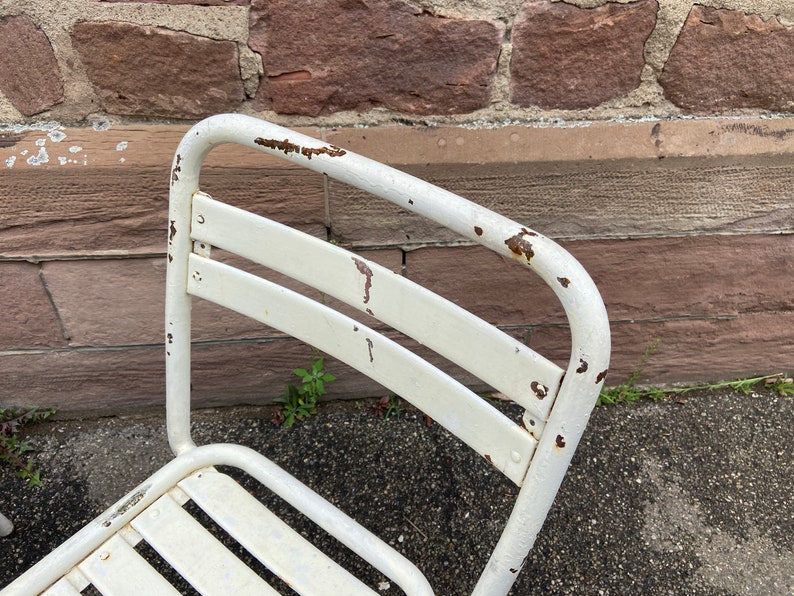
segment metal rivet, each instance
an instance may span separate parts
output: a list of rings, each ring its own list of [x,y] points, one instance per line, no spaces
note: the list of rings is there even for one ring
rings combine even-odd
[[[520,463],[521,461],[521,455],[516,451],[512,451],[510,455],[512,461],[516,463]]]

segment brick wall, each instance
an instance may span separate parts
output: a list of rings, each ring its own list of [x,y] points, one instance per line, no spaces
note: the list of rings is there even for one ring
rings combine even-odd
[[[312,0],[153,0],[127,3],[111,0],[0,0],[0,275],[5,317],[0,322],[0,402],[55,403],[66,411],[133,409],[162,402],[162,294],[166,184],[171,154],[190,122],[224,110],[251,114],[296,128],[435,181],[560,240],[590,269],[604,294],[613,324],[615,346],[611,378],[616,383],[636,366],[647,344],[660,341],[642,377],[651,383],[707,380],[794,369],[794,234],[794,164],[794,4],[780,0],[640,0],[633,2],[518,0]],[[329,235],[449,296],[558,358],[564,353],[565,325],[543,292],[528,299],[511,308],[499,308],[501,280],[489,256],[420,221],[402,216],[353,190],[241,149],[210,157],[205,181],[209,191],[322,236]],[[220,323],[211,308],[199,311],[197,397],[201,405],[267,401],[281,392],[288,370],[308,357],[305,348],[239,320]],[[378,391],[351,372],[342,373],[336,394],[364,395]],[[470,281],[461,285],[461,262]]]

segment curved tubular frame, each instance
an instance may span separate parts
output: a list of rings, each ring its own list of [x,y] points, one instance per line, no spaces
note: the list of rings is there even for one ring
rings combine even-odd
[[[190,433],[190,297],[185,291],[188,272],[186,260],[173,257],[191,251],[191,198],[199,188],[199,172],[205,156],[219,144],[236,143],[277,156],[389,200],[404,209],[426,217],[533,270],[551,287],[565,310],[571,328],[572,350],[565,377],[506,528],[475,589],[474,594],[506,594],[518,574],[552,503],[589,418],[607,372],[610,348],[608,317],[599,293],[587,272],[569,253],[549,238],[463,198],[400,171],[335,146],[255,118],[234,114],[213,116],[193,126],[179,145],[172,165],[169,223],[166,330],[168,344],[178,344],[180,348],[167,352],[167,413],[169,444],[176,455],[195,448]]]

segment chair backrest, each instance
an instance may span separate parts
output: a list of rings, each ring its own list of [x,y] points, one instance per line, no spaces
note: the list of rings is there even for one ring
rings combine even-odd
[[[505,593],[514,580],[557,492],[605,377],[609,355],[609,327],[602,300],[590,277],[573,257],[550,239],[474,203],[399,171],[331,145],[257,119],[239,115],[219,115],[195,125],[180,144],[172,167],[169,224],[166,330],[168,433],[175,454],[190,448],[190,299],[196,296],[230,308],[306,342],[371,377],[439,422],[522,488],[510,519],[474,593]],[[199,190],[199,169],[209,150],[222,143],[237,143],[280,157],[392,201],[404,209],[419,213],[537,273],[552,289],[565,309],[571,329],[572,352],[566,371],[485,321],[400,275],[343,248],[214,199]],[[524,408],[523,423],[515,423],[455,379],[366,323],[379,320],[465,369]],[[353,318],[274,283],[212,258],[212,248],[223,249],[293,278],[358,309],[362,316]],[[519,290],[511,292],[515,300],[526,300]]]

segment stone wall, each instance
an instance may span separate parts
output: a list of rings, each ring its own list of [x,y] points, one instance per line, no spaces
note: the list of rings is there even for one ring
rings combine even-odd
[[[619,382],[637,366],[647,346],[659,343],[642,374],[647,382],[689,382],[776,372],[794,368],[794,189],[794,5],[785,0],[638,0],[634,2],[519,0],[150,0],[0,0],[0,193],[0,293],[5,315],[0,323],[0,402],[58,404],[65,412],[129,410],[162,403],[162,292],[168,169],[177,142],[192,121],[224,110],[256,115],[303,131],[437,182],[558,239],[583,261],[602,289],[613,322],[614,348],[611,382]],[[521,277],[527,297],[504,307],[502,287],[512,284],[485,253],[342,185],[257,154],[231,149],[210,157],[204,182],[209,192],[324,237],[331,237],[439,291],[556,358],[564,359],[565,325],[549,296]],[[308,349],[240,320],[219,321],[212,308],[198,310],[196,398],[203,405],[265,402],[280,394],[292,367],[305,363]],[[335,395],[362,396],[381,391],[333,362],[338,374]]]

